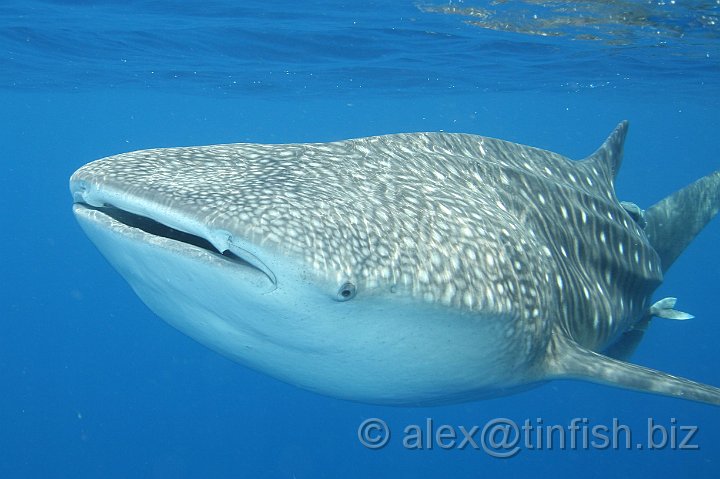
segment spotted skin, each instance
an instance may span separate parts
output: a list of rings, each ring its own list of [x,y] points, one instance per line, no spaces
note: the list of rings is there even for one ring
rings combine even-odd
[[[600,353],[646,317],[651,295],[663,279],[661,260],[642,229],[615,197],[613,182],[619,166],[627,125],[622,123],[593,157],[577,162],[552,152],[477,135],[442,133],[398,134],[327,143],[275,145],[240,144],[143,150],[100,159],[79,169],[70,180],[75,202],[100,207],[109,205],[151,218],[179,230],[205,237],[220,253],[240,242],[269,271],[277,268],[264,257],[280,258],[330,298],[343,285],[352,285],[352,302],[374,297],[402,298],[402,302],[485,321],[501,321],[502,353],[524,358],[513,367],[527,370],[517,375],[519,385],[555,376],[584,374],[562,368],[563,347]],[[283,286],[283,276],[277,275],[277,287]]]

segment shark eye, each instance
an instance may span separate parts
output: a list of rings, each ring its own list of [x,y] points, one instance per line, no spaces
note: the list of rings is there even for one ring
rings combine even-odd
[[[337,295],[337,301],[347,301],[353,298],[356,294],[356,286],[352,283],[346,281],[339,289]]]

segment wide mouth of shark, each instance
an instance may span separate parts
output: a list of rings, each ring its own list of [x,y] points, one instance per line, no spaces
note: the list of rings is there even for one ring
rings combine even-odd
[[[231,260],[244,263],[250,266],[254,266],[228,250],[221,252],[216,248],[207,240],[199,236],[176,229],[145,216],[135,214],[113,206],[94,207],[90,205],[81,203],[81,206],[98,211],[129,227],[139,229],[154,236],[158,236],[188,244],[204,249],[213,253],[220,254]]]
[[[150,217],[128,211],[109,204],[97,207],[81,201],[75,202],[75,206],[95,211],[128,228],[141,231],[156,238],[161,238],[180,243],[184,245],[201,249],[243,268],[248,268],[266,276],[273,285],[277,287],[277,281],[273,272],[252,254],[237,247],[231,247],[222,251],[207,239],[201,236],[172,227]]]

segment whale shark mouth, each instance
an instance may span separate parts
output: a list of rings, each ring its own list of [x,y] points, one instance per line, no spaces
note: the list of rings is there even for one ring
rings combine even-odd
[[[80,201],[75,203],[76,207],[95,211],[107,217],[123,227],[141,231],[156,238],[162,238],[205,250],[214,255],[219,256],[239,266],[250,268],[265,275],[275,286],[277,282],[275,275],[261,262],[253,255],[237,247],[231,247],[222,251],[205,238],[167,225],[149,217],[128,211],[109,204],[102,206],[93,206],[87,203]]]
[[[133,213],[113,206],[95,207],[85,204],[79,203],[84,207],[98,211],[129,227],[139,229],[151,235],[162,237],[188,244],[201,248],[214,253],[220,254],[230,259],[242,261],[244,260],[228,250],[221,252],[216,248],[206,239],[196,235],[179,230],[152,219],[148,217]]]

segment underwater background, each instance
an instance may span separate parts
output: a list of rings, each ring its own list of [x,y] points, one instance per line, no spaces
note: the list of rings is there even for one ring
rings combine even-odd
[[[0,4],[0,163],[2,278],[0,320],[0,477],[263,477],[280,478],[561,476],[569,473],[586,477],[720,477],[720,408],[579,382],[556,381],[514,396],[437,408],[394,408],[352,403],[306,392],[230,362],[165,324],[145,307],[80,230],[73,217],[67,183],[73,170],[93,159],[135,149],[240,142],[281,143],[327,141],[387,133],[440,130],[481,134],[548,149],[578,160],[592,153],[621,119],[632,124],[617,185],[617,197],[646,207],[720,166],[720,1],[535,2],[426,1],[69,1],[7,0]],[[712,222],[671,269],[655,297],[678,296],[678,308],[696,315],[691,321],[655,320],[632,360],[639,364],[720,386],[720,218]],[[614,417],[644,441],[648,423],[697,427],[691,448],[524,448],[505,460],[476,448],[403,448],[402,429],[409,424],[425,425],[426,421],[470,428],[498,418],[568,426],[575,417],[612,427]],[[372,451],[358,441],[358,425],[375,416],[385,420],[394,433],[386,447]]]

